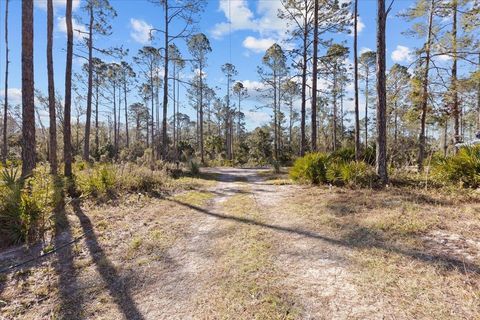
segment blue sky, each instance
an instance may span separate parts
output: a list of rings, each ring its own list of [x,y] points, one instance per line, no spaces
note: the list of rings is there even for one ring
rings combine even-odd
[[[208,57],[208,67],[206,71],[209,85],[221,87],[224,93],[225,81],[220,70],[221,65],[229,61],[231,54],[231,62],[236,66],[239,73],[236,79],[244,82],[253,94],[254,87],[258,84],[257,69],[266,48],[276,41],[281,41],[285,34],[285,24],[275,16],[281,5],[279,0],[230,0],[209,0],[199,22],[198,29],[209,37],[213,51]],[[112,20],[113,34],[109,37],[103,37],[98,42],[105,47],[122,45],[130,50],[130,58],[144,45],[150,45],[147,34],[150,27],[161,27],[162,18],[162,9],[147,1],[141,0],[109,0],[119,15]],[[413,1],[396,0],[388,20],[387,31],[387,61],[388,67],[394,63],[408,64],[412,50],[421,45],[421,41],[401,35],[408,27],[408,23],[397,17],[397,13],[412,5]],[[21,95],[21,55],[21,0],[11,0],[9,22],[10,56],[10,75],[9,82],[11,103],[19,103]],[[35,0],[35,86],[45,93],[47,88],[46,65],[46,0]],[[64,90],[65,47],[66,41],[64,18],[65,7],[64,0],[54,0],[55,6],[54,57],[56,88],[61,94]],[[359,5],[360,22],[359,50],[375,49],[375,31],[376,0],[360,0]],[[1,89],[0,99],[3,96],[5,58],[4,37],[5,1],[1,0],[1,33],[0,59]],[[267,110],[247,112],[247,127],[251,129],[267,121],[270,115]],[[74,0],[74,6],[77,28],[82,28],[80,20],[84,14],[80,8],[83,0]],[[343,34],[333,35],[336,42],[345,41],[348,46],[352,45],[353,37]],[[246,103],[248,111],[261,103],[254,94]],[[74,61],[74,69],[78,70],[82,62],[79,58]],[[133,93],[128,99],[132,103],[138,99]],[[152,44],[161,47],[161,38]],[[191,69],[188,65],[184,73],[191,73]],[[188,56],[188,52],[183,49],[183,55]],[[178,46],[185,48],[180,40]],[[230,6],[231,15],[227,14]],[[347,108],[351,107],[347,102]]]

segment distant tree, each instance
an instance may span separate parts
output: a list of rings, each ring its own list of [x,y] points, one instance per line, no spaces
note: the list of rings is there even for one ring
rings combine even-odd
[[[248,96],[248,92],[246,87],[244,86],[242,82],[236,82],[234,86],[233,87],[233,91],[236,96],[237,96],[238,100],[238,108],[236,113],[237,119],[237,126],[236,130],[237,136],[237,140],[238,142],[241,138],[242,133],[242,127],[241,122],[242,116],[241,105],[242,99],[246,98]]]
[[[273,113],[273,118],[274,136],[273,140],[274,144],[274,153],[273,153],[275,161],[278,161],[279,137],[279,119],[280,105],[279,101],[280,97],[279,91],[281,84],[281,78],[287,74],[286,57],[282,48],[278,44],[274,44],[268,48],[262,59],[263,67],[258,67],[258,73],[261,79],[269,88],[271,92],[271,96],[273,99],[272,107]]]
[[[111,27],[107,20],[116,16],[117,14],[108,0],[86,0],[83,10],[87,13],[89,21],[87,25],[88,31],[84,39],[88,52],[88,65],[87,104],[85,126],[85,138],[83,150],[83,159],[88,162],[90,158],[90,134],[92,110],[93,82],[93,73],[94,63],[93,50],[104,52],[103,50],[96,47],[94,41],[94,35],[101,35],[106,36],[111,34]]]
[[[362,76],[365,82],[364,95],[365,93],[365,148],[368,149],[368,113],[369,103],[370,95],[369,97],[370,89],[370,80],[371,75],[375,73],[376,63],[376,53],[372,51],[367,51],[362,53],[360,57],[359,62],[362,68]]]
[[[34,94],[34,68],[33,41],[34,37],[33,16],[33,0],[22,1],[22,177],[26,177],[32,173],[36,163],[35,119]]]
[[[226,98],[225,115],[225,139],[227,155],[228,159],[231,160],[233,159],[233,117],[235,112],[232,110],[230,100],[231,89],[231,85],[234,80],[233,77],[237,75],[238,73],[234,65],[230,63],[227,63],[222,66],[222,71],[227,79],[227,92],[225,98]]]
[[[355,123],[355,159],[358,161],[360,158],[360,129],[359,106],[359,100],[358,77],[358,0],[354,0],[354,101]]]
[[[169,69],[170,57],[168,48],[176,39],[187,38],[191,35],[193,26],[198,13],[202,11],[205,3],[205,0],[150,0],[150,1],[159,5],[163,8],[163,29],[152,29],[151,32],[156,30],[161,32],[164,42],[165,53],[163,57],[164,62],[163,95],[163,102],[162,135],[162,158],[166,160],[168,148],[167,125],[168,95],[168,87]],[[174,24],[179,27],[172,30],[181,30],[177,32],[172,32],[171,26]]]
[[[129,91],[128,86],[129,88],[129,84],[136,75],[132,68],[130,64],[124,61],[123,60],[120,64],[120,81],[123,87],[124,110],[125,118],[125,123],[126,145],[127,149],[129,146],[129,136],[128,115],[128,110],[127,95]]]
[[[338,102],[339,98],[342,94],[342,75],[346,73],[345,61],[349,52],[348,48],[339,44],[332,44],[328,49],[325,56],[320,59],[324,67],[324,77],[332,82],[330,86],[333,101],[332,120],[332,143],[333,149],[335,152],[337,148],[338,112]]]
[[[289,113],[288,136],[288,141],[290,149],[292,148],[293,132],[292,134],[294,122],[298,120],[298,113],[294,109],[294,100],[298,97],[300,93],[300,89],[298,83],[293,80],[289,80],[284,82],[282,86],[283,90],[282,89],[284,99],[289,109]]]
[[[199,116],[199,142],[200,146],[201,162],[204,163],[204,156],[203,117],[204,113],[203,104],[203,96],[204,86],[203,81],[204,73],[204,69],[206,65],[206,54],[212,51],[209,41],[205,34],[199,33],[192,36],[188,41],[188,48],[190,52],[193,57],[193,67],[198,70],[199,100],[198,110]]]

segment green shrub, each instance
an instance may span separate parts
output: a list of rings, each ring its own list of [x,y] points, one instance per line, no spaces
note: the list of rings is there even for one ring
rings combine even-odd
[[[331,153],[330,158],[341,161],[347,162],[354,161],[355,159],[355,149],[351,147],[343,147],[345,148],[341,148]]]
[[[446,158],[438,157],[432,160],[431,170],[433,178],[443,183],[449,183],[460,184],[465,187],[475,188],[480,187],[480,146],[473,146],[471,147],[462,147],[457,154]]]
[[[110,164],[94,164],[94,165],[81,171],[75,172],[75,180],[76,186],[78,190],[84,196],[89,196],[98,197],[107,195],[111,194],[115,191],[116,177],[116,171],[114,166]]]
[[[0,196],[0,242],[6,244],[10,244],[26,242],[33,242],[42,238],[47,230],[52,226],[51,219],[51,214],[56,204],[60,197],[61,190],[56,188],[54,178],[50,175],[48,166],[38,166],[29,178],[25,179],[21,179],[17,168],[5,168],[1,175]]]
[[[315,184],[328,182],[326,177],[327,169],[329,162],[329,158],[327,154],[321,153],[309,153],[303,157],[297,158],[290,172],[290,176],[293,180],[298,181],[309,182]]]
[[[368,185],[373,183],[376,176],[372,167],[365,162],[347,161],[340,160],[338,154],[329,156],[323,153],[310,153],[296,160],[290,172],[290,177],[294,180],[316,184],[323,183],[329,183],[337,185]]]
[[[131,164],[126,164],[117,169],[117,181],[116,179],[117,188],[127,192],[136,192],[153,193],[160,192],[170,178],[165,170],[152,170],[146,167],[136,165],[129,163]]]
[[[364,162],[349,161],[351,162],[331,162],[327,170],[327,179],[329,183],[336,184],[353,186],[360,185],[364,186],[372,184],[376,178],[373,168]]]

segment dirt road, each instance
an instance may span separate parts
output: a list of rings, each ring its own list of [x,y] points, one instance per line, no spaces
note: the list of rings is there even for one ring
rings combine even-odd
[[[386,319],[431,318],[467,318],[478,311],[476,291],[479,275],[468,276],[468,286],[458,271],[449,269],[439,273],[439,268],[406,251],[368,241],[373,233],[343,217],[373,209],[368,202],[362,202],[362,209],[342,191],[330,192],[324,189],[293,185],[264,169],[209,168],[203,170],[204,187],[160,199],[126,199],[117,205],[85,208],[75,204],[69,218],[71,231],[65,241],[87,230],[92,230],[81,242],[41,263],[8,275],[0,288],[0,303],[2,319],[121,319]],[[341,230],[348,238],[340,236],[336,230]]]

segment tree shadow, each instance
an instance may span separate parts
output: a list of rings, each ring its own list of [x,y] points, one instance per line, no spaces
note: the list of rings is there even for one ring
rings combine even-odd
[[[374,248],[383,250],[387,252],[392,252],[443,268],[449,271],[458,271],[464,274],[471,273],[480,274],[480,268],[478,265],[457,259],[446,255],[426,253],[415,249],[405,248],[386,243],[383,238],[374,232],[363,227],[354,225],[346,226],[350,231],[345,239],[337,239],[327,236],[305,229],[295,228],[259,222],[252,219],[216,213],[203,208],[174,199],[168,199],[171,201],[194,210],[199,213],[204,214],[218,218],[257,226],[270,229],[281,232],[299,235],[327,242],[338,246],[352,248]],[[365,238],[366,234],[369,237]]]
[[[71,202],[75,213],[79,220],[85,236],[86,243],[93,261],[98,271],[106,285],[110,295],[121,311],[126,319],[139,320],[144,319],[132,297],[131,296],[129,288],[125,285],[124,280],[120,276],[115,268],[109,260],[99,243],[95,233],[93,225],[91,221],[81,208],[79,200],[76,200]]]
[[[66,216],[64,199],[62,194],[62,198],[54,213],[56,236],[54,242],[56,248],[62,248],[56,252],[57,260],[55,268],[59,278],[60,310],[60,319],[83,319],[83,313],[82,306],[83,298],[81,293],[78,288],[76,272],[74,265],[74,255],[71,244],[74,240],[72,234],[70,224]]]

